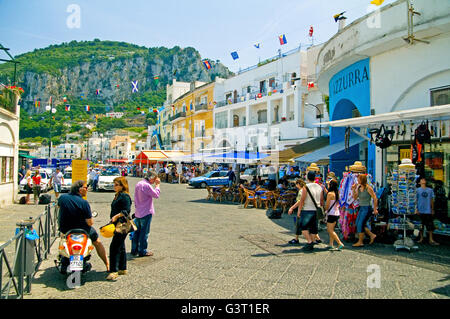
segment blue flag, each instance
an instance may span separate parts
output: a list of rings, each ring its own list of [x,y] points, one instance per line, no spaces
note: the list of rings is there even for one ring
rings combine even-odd
[[[237,52],[235,51],[236,52],[232,52],[231,55],[234,61],[235,60],[239,58],[239,57]]]

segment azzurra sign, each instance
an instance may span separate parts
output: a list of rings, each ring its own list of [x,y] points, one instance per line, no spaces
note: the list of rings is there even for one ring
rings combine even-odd
[[[362,68],[352,69],[344,73],[333,79],[332,85],[332,90],[333,94],[338,94],[350,88],[357,86],[362,83],[369,80],[369,75],[368,66],[364,65],[360,67]]]
[[[352,64],[334,75],[329,82],[330,102],[330,114],[333,120],[338,120],[350,117],[346,109],[341,107],[342,101],[350,102],[357,108],[362,116],[370,115],[370,59],[365,59]]]

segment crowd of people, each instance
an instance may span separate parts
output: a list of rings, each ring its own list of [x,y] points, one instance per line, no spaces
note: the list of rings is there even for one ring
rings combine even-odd
[[[340,252],[345,246],[335,230],[341,216],[339,196],[339,179],[331,172],[327,174],[326,179],[316,170],[297,171],[287,169],[279,179],[277,184],[274,179],[263,180],[260,176],[254,176],[251,182],[240,180],[239,184],[243,187],[255,187],[262,186],[270,190],[290,190],[294,184],[298,191],[295,203],[288,210],[289,215],[295,214],[295,238],[288,242],[292,245],[299,244],[299,237],[303,236],[307,242],[303,249],[307,251],[314,251],[314,246],[322,242],[319,233],[319,211],[322,210],[329,239],[328,249]],[[160,197],[161,175],[167,183],[171,175],[173,180],[178,180],[179,167],[166,165],[160,167],[152,166],[141,170],[136,166],[119,167],[122,176],[114,178],[115,195],[111,205],[110,224],[124,223],[131,216],[137,229],[133,232],[131,254],[138,257],[154,256],[148,248],[148,240],[152,218],[155,213],[154,200]],[[75,181],[68,194],[59,196],[64,177],[59,167],[51,176],[51,183],[55,190],[56,200],[60,209],[59,224],[62,234],[73,228],[86,229],[99,256],[104,263],[108,273],[107,280],[116,280],[119,276],[127,274],[127,262],[125,246],[127,234],[114,233],[109,249],[109,259],[96,231],[93,227],[94,221],[89,203],[83,198],[86,194],[89,186],[86,181]],[[369,245],[373,244],[377,236],[371,231],[369,224],[371,217],[378,215],[378,198],[373,188],[368,183],[366,174],[359,174],[357,183],[352,186],[353,199],[359,201],[359,211],[356,221],[357,240],[352,247],[363,247],[365,236],[369,237]],[[430,245],[439,245],[434,241],[432,217],[434,210],[433,204],[434,194],[432,189],[428,187],[426,179],[420,178],[420,187],[417,191],[417,209],[416,214],[420,216],[423,225],[427,227]],[[31,171],[22,167],[20,172],[22,180],[26,178],[27,204],[30,200],[29,196],[33,193],[35,204],[39,200],[41,176],[38,169]],[[188,178],[206,173],[198,165],[186,165],[181,166],[183,176]],[[131,214],[132,200],[127,178],[130,175],[143,178],[136,185],[134,191],[135,214]],[[89,174],[90,184],[95,191],[99,173],[99,169],[90,169]],[[229,186],[237,182],[236,175],[231,166],[228,168]],[[423,231],[421,231],[419,243],[423,241]]]

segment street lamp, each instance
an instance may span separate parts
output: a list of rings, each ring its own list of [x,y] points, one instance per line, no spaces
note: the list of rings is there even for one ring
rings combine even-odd
[[[319,107],[316,105],[309,103],[305,103],[305,105],[313,106],[314,107],[318,110],[319,114],[320,123],[319,130],[319,135],[321,138],[321,126],[322,112],[321,112]],[[317,115],[316,118],[317,120]]]
[[[52,122],[52,118],[50,118],[49,138],[49,160],[51,160],[51,147],[52,141],[51,143],[52,134],[52,130],[51,132],[52,126],[51,128]],[[57,110],[51,105],[47,105],[45,109],[47,110],[45,111],[49,111],[53,114],[55,114]]]

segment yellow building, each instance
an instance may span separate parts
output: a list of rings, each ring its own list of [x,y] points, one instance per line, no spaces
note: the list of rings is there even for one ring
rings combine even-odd
[[[215,82],[210,82],[194,89],[184,94],[174,101],[172,108],[172,113],[170,117],[170,121],[172,125],[171,134],[172,150],[183,150],[189,153],[199,153],[211,143],[213,135],[213,98]]]

